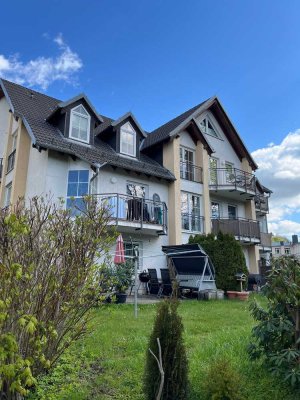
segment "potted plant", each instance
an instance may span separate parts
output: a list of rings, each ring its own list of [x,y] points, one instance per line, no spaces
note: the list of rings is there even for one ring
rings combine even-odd
[[[114,266],[113,271],[113,280],[116,298],[116,303],[126,303],[127,294],[126,292],[133,283],[134,279],[134,263],[130,260],[126,260],[125,263],[121,263]]]

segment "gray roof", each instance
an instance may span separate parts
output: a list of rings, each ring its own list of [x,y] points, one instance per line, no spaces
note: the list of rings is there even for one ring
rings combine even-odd
[[[33,143],[37,146],[62,152],[75,156],[92,164],[98,163],[102,164],[106,163],[118,167],[137,172],[146,173],[149,175],[170,180],[175,180],[174,175],[167,169],[163,167],[154,160],[141,153],[139,159],[131,159],[122,156],[117,153],[106,143],[95,136],[95,145],[86,145],[64,137],[62,133],[57,128],[45,120],[59,105],[62,101],[0,78],[0,85],[9,103],[13,113],[17,116],[21,117],[32,139]],[[109,126],[113,120],[107,117],[100,115],[103,120],[103,125]]]
[[[203,102],[186,111],[178,116],[171,120],[154,130],[148,135],[143,144],[143,149],[152,146],[157,143],[161,142],[169,138],[171,132],[175,130],[178,126],[195,113],[199,107],[200,107],[211,99],[208,99]]]

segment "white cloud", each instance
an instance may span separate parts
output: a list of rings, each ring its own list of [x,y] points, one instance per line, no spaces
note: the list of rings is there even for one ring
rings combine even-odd
[[[257,175],[262,183],[274,192],[270,197],[269,231],[277,234],[281,234],[289,237],[293,234],[300,234],[300,223],[293,222],[293,214],[300,213],[300,128],[294,132],[289,133],[280,144],[270,143],[267,147],[256,150],[252,154],[259,167]]]
[[[71,49],[65,42],[61,33],[54,38],[54,42],[58,45],[59,53],[56,57],[47,57],[41,56],[26,62],[21,61],[19,54],[11,55],[7,57],[0,54],[0,76],[13,81],[17,83],[27,85],[31,87],[39,87],[45,90],[55,81],[63,81],[70,84],[74,84],[76,81],[76,73],[82,68],[83,64],[78,54]]]

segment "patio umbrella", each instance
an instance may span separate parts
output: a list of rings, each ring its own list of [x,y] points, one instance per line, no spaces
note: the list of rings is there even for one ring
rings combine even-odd
[[[121,234],[120,234],[117,239],[116,252],[115,251],[114,262],[116,264],[120,264],[125,262],[125,257],[124,244],[123,239]]]

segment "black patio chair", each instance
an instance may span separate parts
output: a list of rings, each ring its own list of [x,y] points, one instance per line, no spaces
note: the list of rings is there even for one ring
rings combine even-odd
[[[170,296],[171,295],[173,290],[172,283],[172,282],[170,278],[170,274],[168,269],[160,269],[161,273],[162,287],[162,295]]]
[[[152,294],[158,295],[160,293],[161,285],[158,279],[156,269],[148,269],[148,272],[150,276],[150,279],[148,283],[149,293]]]

